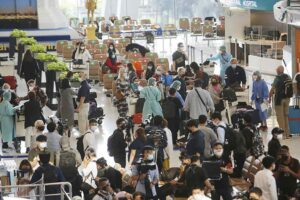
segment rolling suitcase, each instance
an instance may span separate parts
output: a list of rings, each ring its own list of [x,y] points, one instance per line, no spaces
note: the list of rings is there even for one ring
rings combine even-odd
[[[299,102],[299,98],[297,98],[296,101],[296,105],[292,106],[289,107],[288,118],[288,120],[290,132],[291,135],[300,134],[300,113]]]

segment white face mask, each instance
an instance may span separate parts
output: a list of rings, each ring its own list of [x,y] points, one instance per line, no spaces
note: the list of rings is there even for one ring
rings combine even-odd
[[[110,49],[113,50],[113,48],[114,47],[110,46]]]
[[[179,51],[184,51],[184,47],[179,47]]]
[[[45,142],[41,142],[39,145],[40,148],[46,148],[47,147],[47,143]]]
[[[94,132],[99,128],[96,126],[91,126],[91,128],[90,128],[92,132]]]
[[[202,198],[201,194],[197,194],[193,195],[194,200],[201,200]]]
[[[253,75],[253,80],[257,80],[257,75]]]
[[[147,160],[150,161],[154,160],[154,156],[155,155],[151,154],[149,156],[148,154]]]
[[[31,91],[35,88],[33,86],[29,86],[29,91]]]
[[[223,155],[223,150],[214,150],[214,155],[219,158]]]
[[[161,75],[163,73],[161,71],[157,70],[156,73],[157,75]]]
[[[232,68],[235,69],[237,65],[238,64],[231,64]]]
[[[86,48],[84,47],[80,47],[81,50],[84,50]]]
[[[150,66],[146,67],[150,70],[152,69],[152,66]]]
[[[138,91],[144,90],[143,89],[143,87],[142,86],[138,86]]]

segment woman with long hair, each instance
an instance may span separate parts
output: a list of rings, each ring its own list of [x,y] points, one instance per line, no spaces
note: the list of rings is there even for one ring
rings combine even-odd
[[[144,73],[143,77],[147,80],[152,77],[153,77],[153,76],[155,73],[155,66],[154,62],[150,61],[149,61],[147,65],[147,68],[145,72]]]
[[[24,77],[26,82],[26,83],[30,80],[36,80],[38,78],[40,70],[35,59],[34,59],[31,51],[29,50],[27,50],[24,55],[23,62],[22,60],[21,73],[21,77]]]
[[[120,68],[118,78],[116,81],[116,93],[114,99],[114,103],[117,108],[118,112],[120,117],[126,117],[128,112],[129,108],[128,109],[127,97],[129,94],[130,89],[128,79],[127,81],[127,76],[125,68],[123,67],[124,68]]]
[[[92,59],[92,57],[90,53],[86,48],[85,44],[82,42],[80,42],[77,48],[75,55],[75,59],[78,60],[82,60],[82,61],[84,65],[86,64],[88,60]]]

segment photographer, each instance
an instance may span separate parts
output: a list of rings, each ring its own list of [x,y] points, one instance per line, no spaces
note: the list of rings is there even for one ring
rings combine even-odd
[[[153,118],[153,125],[149,126],[151,127],[146,128],[147,138],[147,140],[148,144],[152,146],[155,150],[155,159],[158,166],[159,171],[161,171],[163,163],[164,157],[164,149],[167,147],[168,143],[166,133],[163,128],[162,126],[163,124],[163,117],[158,115]]]
[[[155,162],[154,157],[154,148],[150,146],[145,146],[142,152],[142,156],[141,160],[136,163],[137,164],[132,166],[132,172],[133,178],[136,182],[136,191],[138,192],[142,192],[146,194],[146,199],[153,199],[158,200],[156,188],[155,186],[158,184],[159,179],[159,175],[158,168]]]

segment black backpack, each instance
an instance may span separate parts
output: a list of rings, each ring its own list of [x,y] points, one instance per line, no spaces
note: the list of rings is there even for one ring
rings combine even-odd
[[[76,156],[75,152],[69,151],[62,151],[60,152],[59,167],[62,169],[66,169],[71,168],[76,166]]]
[[[287,75],[284,81],[285,97],[289,98],[293,97],[293,83],[291,78]]]
[[[107,141],[107,148],[109,155],[109,156],[113,157],[114,155],[114,140],[113,142],[115,134],[114,133],[110,136],[109,137]]]
[[[235,130],[229,126],[227,124],[226,127],[221,125],[217,126],[220,127],[224,129],[225,131],[225,135],[224,150],[228,153],[234,150],[235,149],[236,139],[235,134],[236,136]]]
[[[55,183],[60,181],[56,172],[56,170],[54,166],[50,166],[50,169],[42,166],[40,166],[43,174],[44,176],[44,183]],[[45,189],[46,194],[54,194],[58,192],[60,190],[60,186],[46,186]]]
[[[85,135],[89,133],[92,133],[88,131],[89,132],[87,132],[83,135],[78,138],[77,139],[77,149],[80,154],[82,159],[84,159],[85,153],[85,151],[88,147],[85,149],[84,150],[83,140]]]
[[[175,118],[177,113],[176,114],[177,110],[177,107],[175,102],[169,97],[163,101],[162,105],[162,109],[164,118],[169,119]]]

